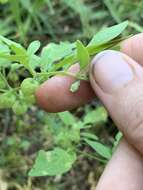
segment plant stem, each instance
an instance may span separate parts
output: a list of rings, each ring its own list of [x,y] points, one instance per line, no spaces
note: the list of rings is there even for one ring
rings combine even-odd
[[[133,28],[138,32],[143,32],[143,27],[138,24],[134,22],[129,21],[129,26]]]
[[[0,71],[0,76],[5,83],[9,89],[12,89],[10,85],[9,84],[6,79]]]
[[[102,163],[106,164],[107,162],[107,161],[100,158],[94,155],[94,156],[88,153],[78,150],[77,151],[77,152],[84,156],[85,156],[89,158],[94,159]]]
[[[69,76],[80,80],[84,80],[87,81],[87,79],[80,76],[76,74],[74,74],[64,71],[54,71],[56,72],[52,72],[42,73],[44,72],[40,73],[37,73],[37,76],[45,76],[49,78],[50,77],[56,75]]]
[[[8,90],[0,89],[0,92],[6,92]]]
[[[36,75],[35,69],[34,71],[30,66],[28,66],[26,67],[32,76],[35,77]]]

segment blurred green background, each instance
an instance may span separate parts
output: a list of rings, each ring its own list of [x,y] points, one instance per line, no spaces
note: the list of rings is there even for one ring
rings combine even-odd
[[[133,34],[143,32],[142,22],[143,18],[143,1],[139,0],[132,1],[128,0],[120,1],[122,0],[0,0],[0,35],[3,35],[26,46],[33,40],[40,40],[43,46],[50,42],[69,41],[74,41],[79,38],[83,41],[88,41],[99,29],[119,23],[125,20],[129,20],[129,26],[125,34]],[[42,111],[35,107],[32,107],[28,114],[22,117],[17,117],[12,114],[10,110],[2,111],[0,113],[0,190],[63,190],[67,189],[72,190],[92,190],[96,189],[97,181],[104,168],[104,165],[95,160],[81,156],[78,159],[72,170],[68,173],[62,176],[53,177],[31,178],[27,178],[27,172],[32,165],[35,157],[35,153],[41,148],[46,149],[52,146],[52,140],[49,132],[49,128],[57,127],[62,125],[66,127],[66,124],[59,114],[49,114]],[[113,139],[117,131],[109,117],[104,123],[96,125],[91,122],[92,125],[95,126],[93,132],[99,136],[102,142],[110,146],[113,142]],[[72,111],[71,114],[79,121],[83,120],[86,116],[94,110],[100,105],[99,101],[93,101],[92,103]]]

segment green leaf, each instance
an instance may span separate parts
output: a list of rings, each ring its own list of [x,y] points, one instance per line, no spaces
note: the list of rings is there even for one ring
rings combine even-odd
[[[92,28],[90,24],[90,22],[93,18],[95,12],[98,12],[96,11],[98,10],[94,11],[91,6],[87,6],[86,2],[85,4],[83,0],[62,0],[62,2],[66,4],[69,7],[77,14],[79,14],[79,16],[83,29],[84,34],[88,37],[91,36],[92,32]]]
[[[54,71],[58,70],[62,68],[66,70],[72,65],[74,64],[72,63],[76,63],[78,60],[77,61],[77,57],[72,51],[72,54],[64,57],[62,60],[55,64],[54,63],[53,69]]]
[[[68,111],[64,111],[66,112],[59,112],[58,114],[60,118],[63,122],[65,125],[71,125],[72,126],[75,122],[76,124],[76,117],[73,116],[75,115],[73,115]]]
[[[0,53],[10,53],[10,50],[8,46],[2,43],[0,43]]]
[[[93,45],[99,46],[100,45],[104,44],[112,40],[120,35],[124,30],[127,26],[128,25],[128,21],[125,21],[117,25],[115,25],[111,27],[106,28],[100,31],[96,34],[95,34],[93,38],[90,42],[88,46]]]
[[[56,134],[56,136],[54,138],[54,142],[59,146],[61,146],[65,148],[67,148],[71,147],[73,143],[79,143],[80,139],[80,129],[75,128],[71,127],[73,128],[66,128],[64,126],[62,130],[61,128],[61,132],[60,130],[58,134]]]
[[[78,129],[82,129],[86,128],[83,122],[79,121],[75,123],[74,122],[73,127]]]
[[[30,56],[29,59],[29,65],[34,69],[39,66],[40,66],[40,64],[41,58],[38,56],[34,54]]]
[[[30,12],[28,13],[32,13],[33,9],[33,7],[30,0],[24,0],[26,1],[20,0],[21,3],[23,7],[24,8]]]
[[[21,64],[27,69],[28,69],[31,74],[34,75],[35,73],[35,71],[33,69],[38,65],[39,65],[41,59],[38,56],[34,55],[28,55],[28,53],[24,47],[19,44],[7,39],[8,38],[6,38],[2,36],[0,36],[0,39],[1,41],[9,46],[12,52],[13,53],[9,54],[0,53],[0,57],[4,59],[8,59],[6,60],[17,62]],[[31,46],[29,48],[29,52],[33,52],[36,51],[39,46],[38,47],[37,42],[35,42],[35,47],[32,43]]]
[[[89,112],[85,115],[84,119],[83,123],[84,121],[84,124],[90,124],[88,123],[95,124],[101,122],[105,122],[107,119],[107,115],[108,117],[107,112],[104,107],[100,107],[95,110]]]
[[[13,41],[8,39],[5,37],[1,35],[0,36],[0,41],[1,41],[9,46],[13,45],[17,46],[21,46],[21,45]]]
[[[115,139],[118,144],[119,142],[123,136],[123,135],[120,131],[116,134]]]
[[[54,135],[54,144],[63,148],[66,149],[72,146],[72,142],[70,138],[70,133],[69,135],[70,131],[65,130],[67,129],[62,129],[64,130],[61,130],[58,134]]]
[[[1,44],[0,42],[0,54],[7,54],[7,56],[10,52],[10,50],[8,46],[4,44]],[[0,55],[0,67],[6,67],[10,65],[10,61],[4,58],[3,59]]]
[[[11,49],[16,55],[27,56],[27,52],[25,48],[18,44],[12,44],[10,47]]]
[[[12,55],[7,55],[7,54],[3,56],[0,52],[0,56],[4,58],[12,61],[16,61],[21,63],[22,64],[26,66],[28,65],[28,57],[27,52],[25,48],[19,44],[14,42],[13,41],[6,38],[0,35],[0,41],[1,41],[7,45],[8,45],[15,55],[11,54]]]
[[[78,39],[76,43],[77,51],[77,57],[79,62],[80,68],[81,70],[85,68],[89,63],[90,61],[90,57],[86,47],[82,44],[82,41],[81,43]]]
[[[99,53],[104,50],[109,49],[113,49],[117,44],[118,46],[120,42],[126,39],[127,38],[120,37],[119,39],[119,36],[116,40],[116,38],[104,44],[99,45],[99,46],[95,44],[94,44],[87,46],[87,49],[90,55],[90,56],[95,55],[98,53]]]
[[[46,4],[47,3],[50,13],[51,14],[55,14],[55,12],[52,2],[52,0],[45,0]]]
[[[123,135],[120,131],[118,132],[117,133],[114,140],[112,151],[114,152],[116,149],[120,141],[123,136]]]
[[[75,43],[63,42],[62,42],[59,44],[51,43],[44,47],[41,54],[41,69],[43,70],[47,70],[51,69],[52,65],[53,66],[52,64],[56,62],[61,60],[62,59],[66,56],[71,55],[74,51],[75,47]],[[67,62],[64,63],[67,64]]]
[[[92,141],[93,140],[84,139],[86,143],[92,147],[99,155],[107,159],[110,159],[112,155],[111,150],[110,148],[98,142]]]
[[[28,47],[27,51],[29,55],[33,55],[34,54],[39,50],[40,46],[40,41],[36,40],[38,41],[34,41],[31,43],[30,44]]]
[[[0,4],[1,2],[3,4],[8,2],[8,0],[0,0]]]
[[[80,0],[76,1],[78,0],[67,0],[69,1],[65,0],[62,0],[62,2],[66,4],[68,7],[72,8],[75,12],[80,14],[85,13],[87,13],[84,15],[84,19],[86,17],[85,21],[87,19],[88,19],[86,15],[88,13],[89,14],[91,14],[92,9],[90,9],[90,7],[85,5],[84,2],[83,2]]]
[[[40,150],[34,166],[29,173],[29,176],[51,176],[60,175],[70,170],[72,166],[72,165],[76,159],[76,155],[75,153],[71,153],[63,149],[59,148],[55,148],[54,150],[46,152],[42,150],[41,151]]]
[[[81,135],[86,138],[89,139],[96,140],[100,139],[94,134],[85,132],[82,132]]]
[[[24,59],[25,61],[27,57],[26,56],[18,55],[11,55],[13,54],[9,55],[11,54],[0,53],[0,58],[6,59],[13,62],[20,62],[20,63],[24,61],[24,63],[25,63]]]
[[[77,81],[76,81],[71,85],[70,90],[70,91],[74,93],[75,92],[79,89],[80,85],[80,80]]]

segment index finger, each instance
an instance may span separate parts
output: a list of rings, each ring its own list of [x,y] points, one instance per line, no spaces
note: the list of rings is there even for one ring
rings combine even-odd
[[[91,101],[95,96],[95,95],[91,87],[89,82],[83,81],[82,80],[79,88],[77,92],[73,93],[70,90],[71,83],[72,84],[75,80],[74,78],[67,76],[55,76],[43,83],[37,91],[36,95],[38,104],[44,109],[49,112],[58,112],[62,111],[69,110],[82,105],[86,103]],[[73,73],[75,73],[79,71],[79,67],[77,63],[70,68],[70,72]]]

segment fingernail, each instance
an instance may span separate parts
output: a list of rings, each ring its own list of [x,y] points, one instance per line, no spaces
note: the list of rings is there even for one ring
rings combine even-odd
[[[111,93],[117,89],[127,85],[133,78],[133,71],[127,60],[127,59],[124,58],[123,54],[117,51],[111,50],[107,50],[100,53],[96,56],[95,57],[92,62],[92,77],[104,92]]]

